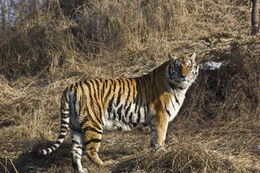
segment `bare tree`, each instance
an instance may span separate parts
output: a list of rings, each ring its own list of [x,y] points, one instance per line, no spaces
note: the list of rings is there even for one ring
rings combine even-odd
[[[259,19],[258,15],[259,16],[260,0],[252,0],[253,5],[252,8],[251,23],[252,21],[252,33],[250,34],[255,35],[258,33],[259,33],[260,29],[259,24]]]
[[[7,26],[7,22],[6,9],[6,1],[5,0],[1,0],[0,2],[1,2],[0,6],[1,4],[1,18],[2,26],[2,30],[5,31]]]

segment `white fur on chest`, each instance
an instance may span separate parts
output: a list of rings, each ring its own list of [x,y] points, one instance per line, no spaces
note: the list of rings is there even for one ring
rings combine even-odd
[[[166,109],[167,109],[167,110],[170,115],[168,118],[168,121],[172,121],[175,118],[179,111],[184,101],[185,97],[186,89],[182,90],[171,90],[171,96],[170,101]]]

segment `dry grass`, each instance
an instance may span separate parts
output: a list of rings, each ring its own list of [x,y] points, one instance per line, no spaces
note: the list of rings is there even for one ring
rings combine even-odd
[[[72,172],[70,153],[71,144],[69,138],[59,150],[48,157],[40,159],[36,157],[30,152],[42,146],[49,145],[55,141],[60,127],[59,102],[62,90],[68,85],[78,80],[99,77],[131,77],[141,75],[151,70],[166,60],[168,52],[177,53],[190,53],[194,51],[199,55],[198,61],[203,62],[208,60],[227,61],[226,65],[217,71],[201,71],[197,80],[187,93],[187,98],[179,114],[169,127],[166,142],[167,153],[154,153],[150,148],[148,132],[137,129],[130,132],[105,132],[100,151],[100,155],[103,160],[115,159],[121,163],[103,168],[99,168],[84,156],[83,163],[90,172],[224,172],[260,172],[260,136],[260,105],[260,38],[248,36],[250,32],[250,3],[241,0],[227,1],[222,0],[216,1],[201,0],[191,1],[118,1],[114,0],[94,1],[88,0],[84,5],[77,1],[60,1],[61,8],[54,1],[45,8],[19,15],[15,24],[0,33],[0,149],[0,172],[68,172]],[[74,22],[72,11],[80,17],[79,23]]]

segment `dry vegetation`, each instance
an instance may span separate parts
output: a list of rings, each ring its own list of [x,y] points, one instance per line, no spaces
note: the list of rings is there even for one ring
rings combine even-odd
[[[234,0],[227,1],[223,0],[170,0],[166,1],[130,0],[77,1],[50,1],[46,4],[39,4],[34,1],[19,1],[10,5],[15,11],[15,20],[7,22],[5,14],[1,12],[0,54],[0,172],[72,172],[70,153],[71,144],[69,138],[58,151],[48,157],[41,159],[35,157],[31,151],[39,147],[49,145],[56,140],[59,130],[59,101],[63,88],[77,80],[99,77],[131,77],[139,75],[151,70],[166,60],[166,55],[170,52],[175,54],[197,52],[199,62],[211,60],[228,62],[219,71],[201,71],[197,80],[187,93],[187,98],[178,116],[169,126],[166,143],[167,153],[154,154],[149,146],[149,133],[140,129],[136,129],[130,132],[106,132],[103,138],[100,155],[103,160],[115,159],[121,163],[103,168],[99,168],[84,156],[83,165],[88,168],[89,172],[224,172],[260,172],[260,37],[250,37],[250,1]],[[77,17],[78,22],[73,21]],[[3,0],[1,10],[3,11]]]

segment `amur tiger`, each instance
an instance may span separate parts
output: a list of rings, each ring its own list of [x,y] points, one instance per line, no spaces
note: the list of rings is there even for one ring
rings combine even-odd
[[[53,152],[62,144],[70,126],[72,137],[72,160],[73,166],[77,171],[86,173],[87,169],[82,168],[81,157],[84,150],[88,157],[94,162],[101,166],[112,163],[111,161],[104,162],[98,157],[98,152],[102,137],[103,130],[130,130],[140,124],[146,124],[150,125],[151,141],[151,146],[157,149],[163,149],[168,124],[177,114],[185,98],[185,93],[197,77],[199,69],[195,61],[196,54],[194,53],[190,56],[173,57],[169,54],[169,60],[158,67],[148,74],[140,77],[132,78],[110,79],[94,79],[77,82],[66,88],[63,93],[61,100],[61,124],[59,136],[56,142],[50,147],[45,149],[39,150],[39,155],[44,156]]]

